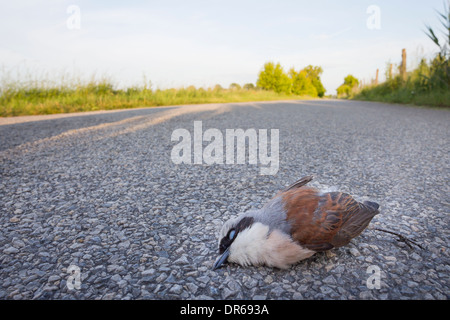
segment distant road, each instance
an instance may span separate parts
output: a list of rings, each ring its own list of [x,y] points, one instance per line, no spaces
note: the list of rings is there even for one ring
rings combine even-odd
[[[450,141],[450,111],[368,102],[337,100],[293,101],[216,104],[138,109],[0,119],[0,299],[60,299],[73,297],[80,299],[313,299],[449,299],[449,283]],[[344,247],[316,255],[286,271],[260,267],[243,268],[232,264],[215,271],[210,270],[217,254],[217,232],[224,221],[240,212],[262,205],[280,189],[303,175],[314,175],[313,185],[326,188],[336,188],[363,200],[370,199],[381,204],[381,214],[375,217],[368,230]],[[260,175],[259,164],[174,164],[171,158],[172,148],[178,143],[170,140],[175,129],[186,129],[194,140],[194,121],[201,121],[203,133],[209,128],[217,129],[225,136],[226,129],[257,129],[275,129],[279,129],[279,169],[275,175]],[[415,239],[427,249],[412,250],[389,235],[372,230],[374,226],[392,230]],[[380,287],[374,287],[371,278],[378,277]],[[77,278],[67,272],[75,269]]]

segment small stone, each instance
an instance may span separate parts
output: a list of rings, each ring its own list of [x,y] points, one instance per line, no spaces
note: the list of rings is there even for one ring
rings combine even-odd
[[[416,253],[415,252],[411,254],[411,258],[417,261],[422,261],[422,257]]]
[[[360,291],[359,298],[365,300],[374,298],[373,297],[373,296],[371,292],[369,291],[362,291],[361,293]]]
[[[382,293],[384,294],[380,294],[379,297],[380,300],[387,300],[389,299],[389,295],[386,293]]]
[[[101,243],[101,238],[97,236],[93,236],[95,237],[91,237],[89,240],[89,242],[97,243]]]
[[[324,279],[323,280],[324,283],[334,285],[336,284],[336,279],[331,275],[329,276]]]
[[[109,293],[105,294],[101,299],[104,300],[110,300],[114,299],[115,295],[115,293]]]
[[[43,289],[43,291],[53,291],[58,290],[58,287],[57,286],[45,285]]]
[[[198,275],[198,271],[196,270],[188,272],[185,274],[187,278],[189,276],[197,277]]]
[[[196,298],[196,299],[201,300],[213,300],[215,299],[211,297],[206,295],[201,295],[197,297]]]
[[[183,290],[182,286],[178,284],[175,284],[169,291],[170,293],[181,294],[181,293]]]
[[[236,292],[231,290],[227,288],[224,288],[222,292],[222,299],[226,299],[234,295]]]
[[[186,285],[190,292],[194,294],[196,293],[199,287],[196,285],[192,283],[187,283]]]
[[[13,246],[17,248],[21,248],[25,246],[25,245],[24,241],[23,241],[19,239],[14,239],[12,243]]]
[[[210,277],[208,276],[204,276],[197,278],[197,280],[206,284],[206,283],[210,281]]]
[[[71,249],[75,249],[79,248],[83,246],[83,243],[80,243],[76,242],[74,243],[70,246],[68,247]]]
[[[321,292],[326,295],[330,295],[330,294],[334,293],[334,290],[328,286],[321,286],[320,289]]]
[[[248,279],[244,282],[244,286],[248,288],[249,289],[255,288],[257,286],[258,282],[256,279],[250,278]]]
[[[107,266],[107,271],[110,273],[114,273],[119,272],[123,270],[123,267],[119,265],[113,264]]]
[[[415,293],[414,292],[412,289],[406,286],[401,286],[400,291],[403,295],[405,295],[409,297],[413,297]]]
[[[116,282],[118,282],[123,279],[121,277],[119,274],[116,274],[112,276],[111,279],[112,280]]]
[[[360,252],[355,248],[350,248],[349,251],[352,255],[356,257],[360,256]]]
[[[392,256],[384,256],[385,259],[389,261],[395,261],[393,262],[397,261],[396,257]]]
[[[189,262],[186,256],[182,256],[182,257],[174,261],[174,264],[178,265],[189,264]]]
[[[155,261],[155,265],[159,265],[166,264],[170,263],[170,260],[166,257],[160,257]],[[160,253],[161,255],[161,252]]]
[[[295,292],[292,297],[292,299],[297,300],[303,300],[303,295],[302,297],[301,293]]]
[[[130,247],[130,241],[129,240],[119,243],[118,247],[120,248],[118,249],[126,249]]]
[[[48,282],[55,282],[61,279],[62,278],[58,275],[53,275],[48,278]]]
[[[172,283],[176,283],[177,281],[177,280],[173,273],[171,273],[165,280],[165,282]]]
[[[16,223],[20,221],[20,218],[19,218],[15,216],[11,218],[8,220],[12,223]]]
[[[156,270],[152,268],[153,269],[148,269],[141,272],[142,276],[144,276],[153,275],[156,271]]]
[[[161,273],[156,279],[157,282],[161,282],[165,280],[167,278],[167,274],[165,273]]]
[[[335,265],[333,263],[329,263],[331,264],[327,264],[325,267],[325,269],[328,273],[331,269],[333,269]]]
[[[219,290],[213,286],[210,286],[206,289],[208,290],[208,294],[212,296],[216,296],[219,295]]]
[[[142,278],[138,281],[141,283],[153,283],[155,279],[155,276],[153,275],[149,276],[147,276],[141,277]]]
[[[271,294],[272,293],[278,297],[279,297],[283,294],[285,290],[280,286],[278,286],[274,288],[271,290]]]
[[[11,247],[8,248],[3,250],[3,253],[10,254],[14,254],[19,252],[19,249],[16,248],[11,246]]]
[[[232,280],[228,282],[228,286],[231,290],[236,291],[240,291],[241,289],[241,287],[237,281]]]
[[[424,297],[425,300],[434,300],[434,298],[430,293],[426,293]]]
[[[273,279],[269,274],[264,280],[265,283],[270,284],[273,282]]]
[[[301,292],[307,292],[308,288],[309,288],[308,286],[303,284],[302,286],[301,284],[298,290]]]

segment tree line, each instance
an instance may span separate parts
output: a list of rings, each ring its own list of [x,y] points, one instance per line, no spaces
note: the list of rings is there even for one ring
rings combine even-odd
[[[292,68],[286,73],[280,63],[269,62],[265,63],[263,68],[260,72],[256,83],[258,87],[267,90],[271,90],[280,93],[300,95],[306,95],[314,97],[323,97],[326,91],[321,81],[320,77],[324,70],[319,66],[314,66],[310,65],[300,70],[296,70]]]

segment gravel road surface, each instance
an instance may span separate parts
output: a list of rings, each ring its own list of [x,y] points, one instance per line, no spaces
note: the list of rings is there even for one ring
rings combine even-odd
[[[332,100],[299,101],[217,104],[160,108],[148,108],[108,112],[0,119],[0,299],[448,299],[450,295],[449,225],[450,199],[450,111],[367,102]],[[245,268],[232,264],[214,271],[210,270],[217,256],[217,233],[224,221],[240,212],[261,206],[280,189],[301,177],[314,174],[313,186],[336,189],[353,194],[357,199],[377,201],[382,211],[364,232],[347,246],[318,254],[286,270],[258,267]],[[173,164],[171,150],[178,143],[170,140],[173,130],[183,128],[193,134],[194,121],[202,121],[203,131],[213,127],[225,134],[225,129],[279,129],[279,171],[274,175],[260,175],[260,164]],[[391,230],[416,240],[425,248],[410,248],[394,236],[373,230],[374,226]]]

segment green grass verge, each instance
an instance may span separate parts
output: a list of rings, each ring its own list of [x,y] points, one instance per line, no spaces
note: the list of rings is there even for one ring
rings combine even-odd
[[[15,86],[3,87],[0,93],[0,117],[27,115],[35,115],[103,110],[143,107],[191,104],[238,102],[304,99],[309,97],[291,95],[256,89],[248,89],[196,88],[192,86],[187,88],[159,90],[154,90],[143,88],[114,89],[113,85],[107,82],[94,82],[72,88],[68,87],[52,87],[51,88]]]
[[[382,87],[378,87],[364,88],[358,93],[354,95],[351,99],[359,100],[384,102],[391,103],[411,104],[419,106],[426,106],[444,108],[450,108],[450,91],[446,90],[439,90],[424,92],[416,92],[407,88],[403,88],[390,92],[384,92]]]

